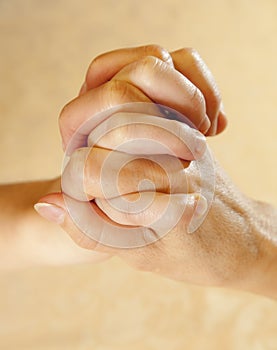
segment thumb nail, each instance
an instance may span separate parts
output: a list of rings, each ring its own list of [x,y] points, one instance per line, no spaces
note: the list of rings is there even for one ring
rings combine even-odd
[[[60,225],[61,224],[64,222],[65,217],[65,213],[64,209],[60,207],[53,204],[47,203],[41,202],[43,203],[37,203],[34,205],[34,209],[38,212],[38,214],[49,221],[53,222]]]

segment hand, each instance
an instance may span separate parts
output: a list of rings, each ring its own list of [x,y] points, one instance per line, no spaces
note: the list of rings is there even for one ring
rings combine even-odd
[[[66,194],[70,195],[71,199],[65,203],[62,195],[54,194],[46,197],[47,202],[55,204],[64,209],[64,216],[61,225],[70,235],[76,243],[85,248],[107,253],[119,255],[137,268],[144,270],[158,272],[171,278],[203,284],[218,285],[245,277],[249,269],[256,261],[260,237],[248,233],[252,231],[251,223],[248,219],[249,203],[231,183],[217,164],[216,169],[216,178],[215,199],[203,224],[196,232],[191,235],[187,233],[187,229],[198,203],[198,211],[197,215],[201,218],[207,210],[207,204],[204,198],[196,193],[199,188],[199,184],[203,184],[194,162],[182,161],[182,167],[166,173],[157,163],[172,163],[172,156],[166,155],[156,155],[149,158],[137,159],[134,155],[108,150],[116,147],[113,134],[105,137],[105,148],[98,148],[98,144],[92,148],[81,148],[74,152],[65,170],[63,188]],[[164,227],[172,226],[171,230],[161,239],[152,244],[137,249],[119,249],[105,246],[79,230],[68,212],[68,208],[75,204],[79,205],[78,200],[83,200],[87,194],[90,199],[97,198],[91,205],[104,220],[100,230],[102,235],[111,220],[115,226],[127,225],[131,227],[149,227],[154,231],[153,236],[144,237],[146,244],[153,239],[161,237]],[[137,185],[143,179],[148,179],[154,183],[157,193],[147,192],[147,184],[139,189],[146,197],[154,196],[151,206],[142,212],[136,208],[137,202],[132,205],[133,215],[120,206],[120,201],[122,197],[132,203],[137,196],[138,192]],[[119,173],[117,189],[121,197],[116,197],[114,185],[107,189],[108,183],[103,194],[103,179],[101,173],[107,160],[112,154],[113,160],[108,162],[107,171],[113,173],[118,172],[118,165],[122,162],[127,165]],[[205,178],[204,184],[209,192],[213,191],[212,179]],[[157,226],[156,219],[169,205],[169,199],[173,202],[166,214],[161,216],[161,220]],[[95,238],[98,234],[95,220],[92,225]],[[130,141],[130,136],[135,134],[130,126],[128,131],[131,135],[123,135]],[[80,177],[80,169],[84,169],[84,176]],[[235,254],[236,260],[231,259]],[[84,205],[81,210],[85,212]],[[101,209],[97,209],[96,203]]]
[[[83,122],[102,111],[109,109],[114,106],[133,101],[147,102],[152,101],[166,104],[184,113],[204,132],[210,135],[221,132],[227,126],[218,89],[211,74],[196,51],[192,49],[182,49],[169,54],[164,48],[154,45],[135,48],[118,50],[100,56],[93,60],[88,70],[85,83],[81,89],[79,97],[65,106],[60,115],[60,127],[64,148],[68,148],[68,143],[72,136]],[[91,129],[88,129],[73,146],[71,151],[83,145]],[[180,151],[189,159],[193,159],[182,147]],[[156,93],[156,84],[160,87]],[[149,128],[149,135],[154,135]],[[170,87],[172,92],[168,94]],[[149,80],[149,85],[145,84]]]
[[[93,198],[99,196],[92,205],[95,211],[108,222],[112,221],[114,226],[129,227],[137,226],[151,227],[152,220],[168,203],[168,197],[174,197],[171,216],[187,202],[186,210],[173,228],[163,238],[148,246],[130,249],[120,249],[106,246],[90,238],[76,227],[67,211],[62,195],[54,194],[44,197],[41,201],[54,204],[55,208],[60,210],[59,221],[61,225],[79,245],[85,248],[120,256],[134,266],[140,269],[157,272],[172,278],[202,284],[231,286],[259,292],[260,281],[265,282],[263,276],[268,264],[272,265],[274,250],[269,242],[265,240],[257,226],[257,204],[245,197],[237,190],[218,165],[215,166],[216,176],[215,199],[203,224],[193,235],[187,234],[187,227],[200,201],[199,217],[205,213],[205,199],[195,194],[200,180],[193,164],[183,163],[189,180],[189,188],[183,188],[180,196],[168,190],[168,185],[160,169],[149,165],[148,160],[143,163],[130,165],[129,169],[121,179],[121,197],[133,200],[134,185],[130,179],[135,169],[143,169],[142,173],[137,173],[137,180],[145,178],[145,171],[154,180],[159,192],[154,194],[153,204],[144,215],[123,214],[110,205],[112,203],[101,197],[101,184],[96,172],[85,171],[85,184],[94,183],[93,188],[85,187],[85,192]],[[143,84],[146,80],[136,81],[138,70],[142,75],[154,58],[144,58],[124,68],[108,82],[97,87],[89,86],[89,72],[87,78],[87,86],[82,88],[81,96],[66,106],[61,115],[60,124],[65,148],[74,133],[83,122],[101,111],[126,102],[149,101],[149,97],[154,101],[168,105],[187,115],[200,129],[204,124],[205,117],[203,99],[195,99],[196,94],[188,94],[190,86],[169,63],[165,64],[155,59],[151,67],[159,73],[148,80],[148,84]],[[77,162],[83,151],[88,156],[86,166],[87,170],[95,159],[99,160],[100,168],[110,150],[117,148],[111,132],[109,136],[99,141],[98,148],[92,150],[82,149],[75,152],[72,159]],[[130,140],[137,131],[130,128],[121,129],[117,137]],[[86,139],[91,130],[84,130],[74,148],[80,147]],[[217,116],[217,125],[225,125],[226,121],[220,111]],[[166,82],[174,94],[167,96],[164,86]],[[178,179],[181,173],[173,172],[171,178]],[[266,251],[270,252],[263,261],[259,257]],[[146,128],[145,132],[149,135],[155,134],[154,127],[152,131]],[[204,186],[208,191],[211,183],[205,180]],[[154,234],[159,234],[159,228],[155,227]],[[214,120],[210,113],[209,117],[213,126]],[[139,86],[139,90],[132,85],[134,82]],[[107,151],[99,150],[100,146],[105,147]],[[87,92],[88,86],[93,89]]]
[[[181,161],[184,169],[166,173],[155,163],[163,158],[163,162],[172,163],[171,155],[156,155],[148,159],[132,159],[133,155],[107,150],[117,146],[111,133],[105,138],[105,148],[83,148],[75,151],[66,169],[65,174],[70,174],[71,183],[65,184],[65,191],[70,193],[69,201],[60,194],[51,194],[40,200],[52,204],[59,213],[59,224],[79,246],[107,255],[118,255],[134,267],[140,270],[155,272],[174,279],[198,284],[238,288],[276,297],[276,291],[270,271],[275,266],[276,250],[261,229],[262,223],[259,219],[260,214],[268,210],[241,194],[228,178],[219,165],[215,162],[216,181],[215,196],[207,216],[197,231],[192,234],[187,234],[187,228],[193,216],[203,217],[207,208],[204,198],[195,193],[199,187],[199,182],[208,192],[214,190],[212,181],[207,177],[204,182],[199,176],[195,162]],[[129,228],[131,236],[133,228],[151,228],[142,232],[145,245],[137,248],[116,248],[102,244],[103,233],[112,222],[114,229],[115,240],[117,240],[117,228]],[[118,188],[121,198],[117,197],[107,200],[101,182],[100,171],[111,153],[116,159],[123,160],[127,164],[119,174]],[[93,216],[91,224],[93,235],[86,234],[77,227],[68,210],[76,204],[77,212],[80,202],[82,215],[86,210],[85,203],[73,199],[80,199],[84,193],[91,198],[98,198],[89,205],[103,220],[99,228]],[[152,205],[142,212],[136,207],[137,185],[142,179],[149,179],[156,184],[157,193],[143,192],[146,197],[154,195]],[[132,203],[129,207],[130,212],[121,206],[119,199],[123,198]],[[157,225],[156,218],[168,208],[169,200],[173,203]],[[106,169],[111,172],[118,169],[114,160]],[[130,126],[126,138],[130,141],[130,135],[137,135]],[[84,178],[80,178],[79,168],[84,168]],[[173,227],[164,235],[163,229]],[[146,244],[150,241],[156,241],[151,244]],[[114,189],[106,189],[108,193]],[[142,187],[142,192],[148,189]],[[198,212],[194,212],[198,205]]]
[[[131,102],[154,102],[173,108],[188,117],[200,131],[207,135],[214,135],[223,131],[227,124],[219,91],[212,75],[207,67],[196,51],[188,48],[175,51],[170,54],[165,49],[155,45],[149,45],[135,48],[116,50],[102,55],[93,60],[88,69],[85,81],[81,89],[79,96],[64,107],[60,116],[60,128],[64,149],[68,146],[68,142],[82,123],[102,111],[109,110],[111,107]],[[80,137],[79,142],[74,145],[73,150],[85,144],[86,139],[91,130],[86,130]]]
[[[60,186],[60,179],[53,180],[25,182],[10,184],[0,184],[0,252],[1,256],[0,265],[0,270],[15,269],[22,269],[36,265],[56,265],[74,264],[84,262],[95,262],[106,259],[110,256],[83,249],[74,243],[70,238],[59,226],[44,220],[35,213],[33,206],[41,196],[59,190]]]

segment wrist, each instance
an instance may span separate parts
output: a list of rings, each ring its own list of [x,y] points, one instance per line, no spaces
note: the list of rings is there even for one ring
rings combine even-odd
[[[252,208],[250,220],[251,235],[256,238],[258,243],[257,248],[257,252],[256,263],[251,268],[249,272],[249,277],[247,289],[251,292],[264,295],[273,298],[277,298],[277,210],[272,205],[265,203],[252,200]]]

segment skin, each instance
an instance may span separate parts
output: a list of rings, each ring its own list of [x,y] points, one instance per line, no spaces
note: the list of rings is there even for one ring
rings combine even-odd
[[[59,226],[43,219],[34,211],[33,207],[39,197],[54,191],[59,191],[60,187],[60,179],[25,183],[9,184],[0,186],[0,247],[1,258],[0,269],[4,271],[15,269],[20,269],[36,265],[53,265],[53,266],[86,262],[95,262],[104,259],[105,255],[101,256],[97,253],[90,251],[81,248],[72,241]]]
[[[276,221],[276,209],[269,205],[257,202],[244,196],[233,184],[218,164],[214,164],[216,177],[215,198],[205,220],[198,230],[192,234],[186,233],[189,223],[193,215],[203,216],[206,210],[204,198],[196,194],[200,179],[191,159],[185,159],[182,164],[186,170],[189,186],[180,190],[177,185],[170,190],[165,176],[160,167],[149,164],[149,159],[131,162],[120,175],[119,186],[121,196],[133,202],[137,197],[137,181],[148,176],[155,182],[158,192],[154,194],[153,205],[143,214],[123,213],[110,205],[118,199],[113,198],[111,203],[101,195],[101,182],[98,173],[91,166],[96,158],[100,169],[108,153],[126,138],[130,140],[137,132],[137,126],[132,125],[127,128],[121,128],[116,135],[112,132],[100,140],[92,151],[87,150],[89,157],[84,169],[85,193],[95,200],[93,205],[103,219],[118,226],[151,227],[152,223],[149,218],[154,217],[161,211],[169,196],[173,198],[173,208],[179,209],[184,198],[188,199],[186,209],[180,219],[167,235],[154,243],[140,248],[122,249],[106,246],[88,237],[76,227],[67,211],[62,193],[52,193],[40,199],[37,209],[42,216],[60,225],[79,246],[96,252],[99,258],[105,259],[113,255],[119,256],[137,269],[154,272],[176,280],[187,281],[198,284],[238,288],[276,298],[276,258],[277,254]],[[169,106],[186,115],[202,133],[208,136],[215,135],[224,130],[227,124],[219,93],[211,74],[197,53],[190,49],[183,49],[170,53],[158,46],[153,45],[139,48],[117,50],[100,56],[91,63],[79,96],[64,107],[59,120],[64,150],[66,148],[73,134],[83,122],[100,112],[127,102],[154,102]],[[84,142],[92,130],[85,130],[70,150],[75,165],[81,162],[83,149],[77,150]],[[158,137],[154,127],[146,127],[148,137]],[[212,191],[212,179],[207,179],[203,185]],[[74,172],[69,172],[73,184],[78,181]],[[78,200],[78,189],[73,193],[68,193],[73,199]],[[171,174],[172,178],[178,178],[184,169]],[[136,173],[136,181],[132,181],[130,174]],[[201,201],[202,209],[197,213],[197,206]],[[160,227],[154,227],[155,234],[159,234]],[[176,139],[177,153],[182,154]],[[204,142],[198,137],[198,143]]]

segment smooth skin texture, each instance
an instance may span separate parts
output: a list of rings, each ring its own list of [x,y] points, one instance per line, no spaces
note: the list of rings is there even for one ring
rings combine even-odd
[[[153,244],[144,247],[131,249],[117,249],[100,244],[82,233],[73,223],[67,211],[62,194],[52,194],[42,198],[40,202],[50,203],[61,209],[63,220],[60,224],[76,243],[85,248],[121,257],[137,269],[158,273],[177,280],[187,281],[199,284],[237,288],[276,297],[276,258],[277,254],[276,231],[276,209],[269,205],[257,202],[244,196],[233,184],[218,164],[215,163],[216,178],[215,197],[210,210],[202,226],[192,235],[186,234],[187,226],[201,199],[194,194],[184,191],[183,195],[193,197],[188,203],[187,211],[173,229],[164,237]],[[85,120],[110,107],[127,102],[158,102],[169,106],[187,115],[201,131],[211,136],[222,131],[226,125],[226,121],[218,91],[210,74],[194,50],[179,50],[171,54],[171,59],[166,51],[159,47],[151,46],[143,48],[120,50],[105,54],[93,61],[89,68],[85,83],[81,89],[80,96],[71,102],[61,111],[60,126],[64,147],[66,147],[72,135]],[[144,226],[149,225],[148,217],[155,216],[163,207],[163,202],[167,196],[168,187],[158,167],[152,170],[159,190],[155,198],[155,205],[142,215],[127,214],[115,209],[107,200],[102,198],[100,193],[91,193],[92,197],[96,194],[100,196],[95,202],[100,206],[99,215],[119,225]],[[199,179],[192,162],[188,169],[190,188],[197,188]],[[93,172],[85,171],[86,183],[92,182],[97,187],[99,176]],[[105,139],[105,148],[112,150],[116,148],[112,134]],[[134,131],[131,126],[126,130],[121,130],[123,138],[130,138]],[[128,188],[129,193],[122,196],[132,201],[136,188]],[[195,69],[195,73],[189,73],[189,78],[184,75],[190,65]],[[208,190],[211,184],[208,178],[204,184]],[[125,179],[128,183],[128,171]],[[134,172],[138,168],[134,164]],[[203,215],[203,207],[199,215]],[[88,138],[88,133],[82,136]],[[180,208],[180,201],[176,207]]]

